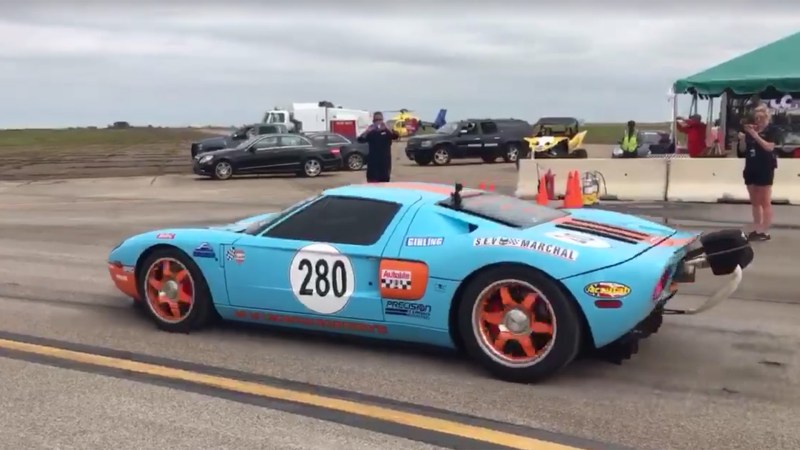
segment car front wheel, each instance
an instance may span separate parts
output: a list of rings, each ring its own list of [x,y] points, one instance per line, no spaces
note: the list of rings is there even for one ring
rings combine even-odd
[[[213,177],[218,180],[225,180],[230,179],[233,175],[233,169],[231,163],[223,160],[216,163],[214,169]]]
[[[213,317],[214,308],[207,282],[199,268],[187,255],[175,248],[154,251],[143,263],[138,273],[139,292],[148,313],[159,329],[171,332],[188,332],[208,324]]]

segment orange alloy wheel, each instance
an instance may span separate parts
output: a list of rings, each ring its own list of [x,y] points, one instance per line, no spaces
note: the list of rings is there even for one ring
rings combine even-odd
[[[479,345],[484,352],[497,363],[508,367],[519,368],[533,366],[548,354],[556,337],[556,320],[551,304],[542,292],[526,282],[515,280],[502,280],[491,284],[482,291],[473,309],[473,329]]]
[[[191,274],[184,264],[174,258],[160,258],[150,266],[145,277],[145,289],[148,306],[158,319],[167,323],[179,323],[187,317],[194,307],[195,287]]]

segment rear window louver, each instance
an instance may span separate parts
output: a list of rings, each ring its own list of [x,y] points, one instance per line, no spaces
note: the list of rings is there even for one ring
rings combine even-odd
[[[570,217],[565,219],[554,225],[558,228],[581,232],[631,244],[635,244],[648,241],[653,237],[645,233],[635,231],[623,228]]]

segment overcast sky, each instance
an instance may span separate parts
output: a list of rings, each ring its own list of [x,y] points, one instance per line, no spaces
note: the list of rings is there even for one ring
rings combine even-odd
[[[431,121],[440,107],[447,107],[449,120],[467,116],[511,116],[532,120],[545,115],[571,115],[590,121],[658,121],[670,119],[666,92],[673,81],[800,30],[800,2],[779,0],[702,2],[616,1],[426,1],[407,0],[375,4],[343,0],[328,1],[260,2],[98,2],[65,0],[50,3],[37,0],[14,2],[0,0],[0,128],[102,125],[121,119],[139,125],[228,125],[259,121],[266,109],[295,102],[327,100],[346,107],[387,110],[409,108]]]

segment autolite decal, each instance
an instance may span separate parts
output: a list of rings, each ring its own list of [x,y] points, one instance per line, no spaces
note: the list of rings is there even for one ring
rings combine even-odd
[[[584,292],[588,295],[596,298],[609,299],[616,299],[625,297],[630,294],[631,288],[624,284],[613,282],[596,282],[588,285],[584,288]]]

